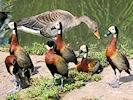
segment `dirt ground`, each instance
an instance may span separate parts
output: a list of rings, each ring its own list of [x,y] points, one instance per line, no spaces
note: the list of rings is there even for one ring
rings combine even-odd
[[[64,100],[87,100],[87,98],[101,98],[98,100],[133,100],[133,77],[132,75],[130,76],[123,71],[121,75],[120,84],[120,88],[114,88],[110,87],[107,83],[113,81],[114,81],[114,73],[111,67],[109,66],[105,68],[101,74],[102,80],[98,82],[91,82],[89,83],[85,86],[79,89],[76,89],[64,95],[65,96],[61,99]],[[7,92],[14,87],[14,83],[10,81],[15,78],[11,75],[7,72],[4,62],[5,59],[9,54],[10,53],[0,52],[0,88],[0,100],[5,100],[7,95]],[[31,78],[43,76],[48,76],[46,77],[52,78],[51,74],[47,68],[44,62],[41,61],[44,61],[45,56],[43,54],[42,56],[32,55],[31,58],[35,67],[35,75],[31,76],[33,77]],[[133,59],[129,59],[130,64],[131,68],[132,70],[133,68]],[[70,63],[69,66],[75,66],[74,64]],[[133,70],[131,72],[133,75]],[[23,91],[25,90],[21,90],[21,92]],[[39,62],[40,61],[42,62]]]

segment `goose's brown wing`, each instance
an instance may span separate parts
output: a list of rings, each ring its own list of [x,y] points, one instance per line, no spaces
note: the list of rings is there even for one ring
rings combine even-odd
[[[53,22],[64,20],[64,19],[73,17],[74,16],[70,13],[66,11],[60,10],[55,10],[53,11],[48,11],[38,15],[23,19],[24,20],[19,21],[18,25],[20,26],[24,26],[35,30],[40,30],[44,27],[46,27],[46,26],[51,24]]]

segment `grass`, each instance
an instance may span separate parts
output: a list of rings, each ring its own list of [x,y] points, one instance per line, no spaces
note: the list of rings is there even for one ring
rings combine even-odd
[[[36,43],[32,43],[32,48],[31,48],[27,46],[22,47],[31,55],[42,55],[46,53],[47,51],[47,50],[44,43],[40,43],[34,42]],[[9,52],[9,48],[10,46],[11,45],[7,44],[6,45],[1,48],[3,49],[0,49],[1,52]]]
[[[18,100],[22,97],[21,96],[19,93],[17,93],[13,95],[8,94],[10,95],[7,96],[7,100]]]
[[[25,97],[22,97],[28,100],[30,99],[37,100],[35,99],[40,100],[58,100],[60,97],[61,99],[60,95],[69,91],[74,90],[72,89],[77,89],[81,87],[86,85],[87,82],[95,81],[99,82],[97,81],[101,80],[101,76],[99,74],[95,74],[92,76],[88,73],[80,72],[80,73],[75,69],[73,69],[69,71],[69,77],[64,79],[64,89],[62,90],[57,90],[57,88],[59,88],[61,83],[60,82],[61,78],[56,78],[55,81],[55,88],[51,89],[47,89],[44,87],[48,87],[52,85],[52,79],[49,79],[45,77],[37,78],[33,79],[32,82],[31,89],[30,89],[26,91],[25,92]],[[17,93],[18,97],[17,99],[16,94],[14,95],[8,95],[7,99],[10,99],[15,98],[16,100],[21,99],[22,99],[19,93],[18,95]]]
[[[32,48],[27,47],[29,46],[24,46],[24,48],[28,53],[34,55],[32,54],[37,55],[42,55],[46,53],[47,51],[47,50],[44,43],[41,44],[41,43],[34,42],[36,43],[32,43]]]

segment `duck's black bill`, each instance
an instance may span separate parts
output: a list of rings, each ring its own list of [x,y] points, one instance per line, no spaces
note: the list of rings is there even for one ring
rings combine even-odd
[[[52,26],[51,29],[52,30],[56,29],[55,26]]]
[[[8,27],[6,28],[5,29],[5,30],[9,30],[11,28]]]
[[[110,35],[111,33],[109,30],[104,36],[106,37]]]
[[[80,50],[77,54],[77,56],[81,56],[79,55],[84,51]]]

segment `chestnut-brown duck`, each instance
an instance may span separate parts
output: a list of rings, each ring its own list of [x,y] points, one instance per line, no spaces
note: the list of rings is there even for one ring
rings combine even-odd
[[[87,72],[91,72],[91,74],[93,74],[97,72],[100,66],[100,60],[96,58],[89,57],[87,58],[88,53],[88,49],[87,45],[82,45],[80,48],[80,50],[78,54],[78,55],[82,53],[84,53],[83,56],[82,60],[81,61],[77,66],[77,69],[80,73],[80,71]]]
[[[53,77],[53,83],[51,87],[46,87],[49,88],[54,88],[54,74],[58,74],[61,75],[62,79],[61,77],[61,87],[58,89],[63,89],[63,83],[64,77],[68,77],[68,67],[66,61],[61,56],[57,55],[55,51],[56,49],[56,43],[53,41],[48,41],[47,44],[51,49],[48,49],[50,50],[46,53],[45,60],[46,64],[51,73]]]
[[[119,83],[120,75],[123,70],[129,74],[130,74],[130,71],[128,70],[131,70],[129,62],[125,55],[117,49],[117,45],[118,33],[118,28],[116,26],[112,26],[108,29],[109,31],[105,34],[105,38],[106,37],[111,34],[113,35],[113,38],[111,42],[106,51],[106,56],[107,60],[112,67],[114,71],[115,77],[115,82],[110,83],[108,84],[114,88],[118,88],[119,87]],[[119,72],[118,79],[117,81],[116,74],[116,70],[117,68]]]

